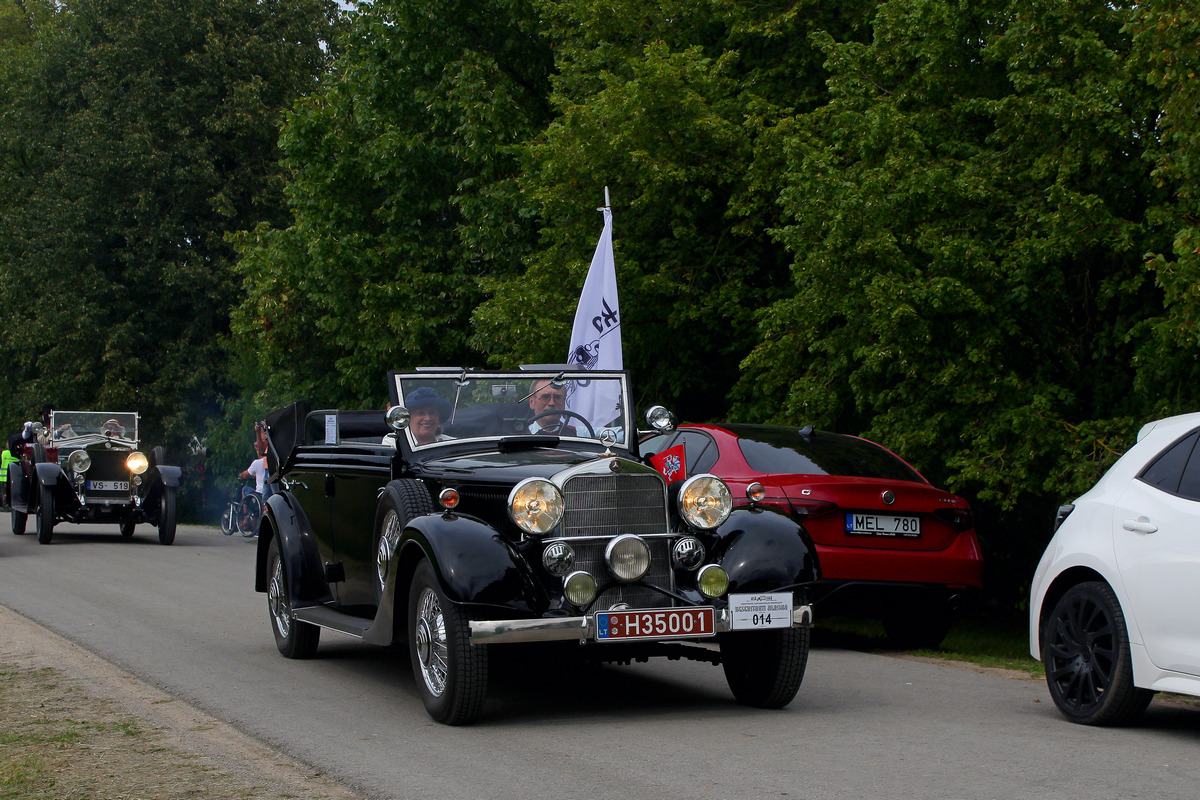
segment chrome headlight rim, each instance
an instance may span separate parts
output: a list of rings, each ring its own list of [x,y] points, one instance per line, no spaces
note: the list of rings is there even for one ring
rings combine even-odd
[[[578,607],[585,607],[595,599],[598,588],[595,578],[589,573],[582,570],[577,570],[567,575],[564,579],[564,595],[568,601]]]
[[[729,579],[728,574],[723,567],[717,564],[710,563],[700,568],[696,576],[697,589],[704,596],[715,599],[727,593],[729,589]]]
[[[676,568],[688,571],[696,571],[704,564],[705,547],[699,538],[688,534],[676,540],[671,548],[672,562]]]
[[[509,517],[524,533],[534,536],[543,536],[555,529],[561,523],[566,503],[559,488],[552,482],[543,478],[526,478],[515,485],[508,495],[507,510]]]
[[[548,573],[557,577],[564,577],[574,570],[575,556],[574,549],[566,542],[560,540],[549,543],[544,550],[542,556],[542,564]]]
[[[149,468],[149,461],[146,455],[140,451],[136,450],[130,453],[126,458],[125,463],[130,472],[137,475],[144,473]]]
[[[69,455],[68,460],[68,465],[72,472],[79,474],[86,473],[90,468],[92,460],[89,454],[84,450],[76,450]]]
[[[649,545],[642,537],[629,533],[618,535],[608,542],[605,548],[604,560],[611,574],[620,581],[627,583],[639,580],[648,572],[651,560]]]
[[[664,434],[669,433],[674,431],[676,427],[676,420],[674,414],[662,405],[654,405],[645,413],[645,419],[654,431]]]
[[[684,520],[692,527],[704,530],[711,530],[717,528],[729,518],[733,507],[733,498],[727,484],[719,477],[710,473],[702,473],[687,479],[680,488],[677,500],[678,511]]]

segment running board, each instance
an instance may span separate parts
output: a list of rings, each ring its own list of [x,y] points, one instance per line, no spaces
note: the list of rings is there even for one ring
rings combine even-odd
[[[293,616],[297,620],[349,635],[359,639],[364,639],[367,631],[373,624],[374,620],[351,616],[324,606],[319,605],[293,609]]]

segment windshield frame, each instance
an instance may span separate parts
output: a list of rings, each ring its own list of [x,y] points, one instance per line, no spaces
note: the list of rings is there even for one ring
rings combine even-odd
[[[139,440],[139,414],[134,412],[79,411],[63,410],[53,410],[51,416],[48,438],[56,446],[79,447],[101,442],[117,442],[135,447]],[[105,424],[111,420],[117,421],[119,432],[109,436],[102,432]]]
[[[620,388],[620,399],[612,411],[623,425],[608,428],[593,424],[595,438],[588,436],[586,430],[573,416],[566,419],[576,430],[574,435],[567,433],[548,436],[517,430],[462,436],[417,445],[411,426],[395,435],[409,452],[418,452],[467,443],[488,444],[510,439],[551,439],[556,442],[602,445],[632,453],[636,444],[636,432],[627,371],[570,369],[556,366],[546,368],[514,370],[424,369],[388,372],[389,404],[402,405],[400,398],[422,386],[434,388],[450,408],[454,424],[444,419],[439,431],[460,424],[459,411],[495,405],[498,415],[507,406],[511,414],[518,414],[521,405],[528,405],[534,383],[540,380],[560,381],[568,386],[567,411],[574,411],[572,404],[576,391],[598,380],[614,381]],[[464,403],[465,392],[486,389],[491,398],[488,402]],[[601,437],[607,428],[617,433],[617,441],[605,442]],[[533,409],[526,407],[526,417],[533,415]],[[497,395],[496,390],[506,388],[510,390]]]

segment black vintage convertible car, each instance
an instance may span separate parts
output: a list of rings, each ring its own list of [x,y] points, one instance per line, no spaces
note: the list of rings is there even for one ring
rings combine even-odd
[[[507,643],[573,641],[594,660],[623,663],[658,656],[694,659],[722,665],[733,695],[747,705],[774,709],[790,703],[804,679],[811,622],[808,588],[820,577],[812,542],[796,521],[731,494],[722,480],[706,473],[670,482],[640,456],[626,372],[577,372],[553,367],[518,371],[421,370],[389,373],[389,411],[313,410],[297,402],[268,416],[270,480],[281,488],[267,501],[258,544],[256,590],[266,593],[275,641],[283,656],[299,659],[314,654],[323,628],[381,646],[406,641],[419,694],[432,718],[448,724],[468,724],[482,711],[487,687],[489,646]],[[646,419],[657,431],[673,430],[671,414],[656,406]]]
[[[138,413],[127,412],[54,411],[48,428],[39,422],[32,425],[37,439],[24,445],[19,461],[9,464],[13,534],[25,534],[28,515],[34,515],[38,541],[44,545],[52,542],[54,526],[61,521],[76,523],[117,523],[122,536],[131,537],[138,523],[150,523],[158,528],[159,541],[166,546],[174,542],[176,527],[176,492],[180,482],[181,468],[167,464],[163,447],[155,447],[148,456],[138,448]]]

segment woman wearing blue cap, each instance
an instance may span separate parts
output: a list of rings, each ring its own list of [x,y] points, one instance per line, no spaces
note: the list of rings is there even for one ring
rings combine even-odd
[[[410,413],[410,423],[409,427],[416,445],[424,445],[452,438],[438,433],[442,421],[449,418],[451,411],[449,403],[444,400],[430,387],[420,387],[406,395],[404,404]]]

